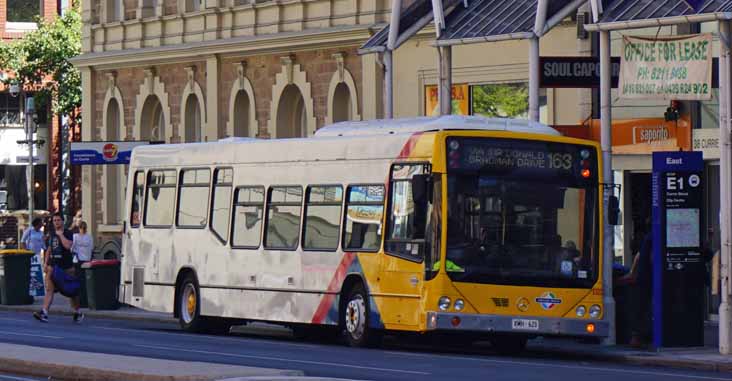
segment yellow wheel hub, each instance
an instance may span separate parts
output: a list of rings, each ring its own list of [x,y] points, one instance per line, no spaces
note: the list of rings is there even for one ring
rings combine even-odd
[[[188,295],[187,302],[187,308],[188,312],[191,316],[195,313],[196,305],[196,299],[195,294],[191,293]]]

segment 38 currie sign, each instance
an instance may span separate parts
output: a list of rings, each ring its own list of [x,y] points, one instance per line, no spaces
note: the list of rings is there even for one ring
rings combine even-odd
[[[712,91],[712,34],[706,34],[665,37],[638,37],[624,36],[621,57],[619,88],[620,97],[627,99],[649,99],[706,100],[711,99]]]

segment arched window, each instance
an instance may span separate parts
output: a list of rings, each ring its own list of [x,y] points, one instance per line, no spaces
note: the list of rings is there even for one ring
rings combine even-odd
[[[234,128],[233,132],[235,137],[249,137],[250,100],[246,91],[241,90],[237,92],[234,107]]]
[[[290,138],[306,136],[307,118],[307,113],[305,107],[304,99],[299,89],[296,85],[287,85],[283,91],[279,101],[277,116],[277,138]]]
[[[338,122],[352,120],[353,118],[352,113],[351,96],[349,88],[345,83],[341,82],[336,87],[333,98],[333,122]]]
[[[119,165],[106,165],[106,188],[105,192],[106,212],[106,217],[105,224],[114,225],[122,223],[123,215],[122,209],[124,204],[122,199],[123,191],[123,186],[121,169]],[[111,98],[108,103],[107,107],[105,124],[106,130],[106,135],[105,137],[107,141],[118,141],[122,135],[120,122],[121,116],[121,111],[117,99]]]
[[[201,108],[197,97],[194,93],[187,97],[185,104],[185,118],[184,125],[185,131],[184,142],[188,143],[193,142],[200,142],[202,134],[201,133]]]
[[[141,128],[141,140],[160,141],[165,141],[165,118],[160,100],[154,95],[150,95],[146,99],[142,109]]]

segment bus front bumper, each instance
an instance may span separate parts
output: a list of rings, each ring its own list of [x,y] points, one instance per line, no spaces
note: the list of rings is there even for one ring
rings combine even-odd
[[[427,329],[431,331],[437,330],[442,331],[465,331],[493,333],[506,333],[525,334],[538,336],[545,335],[553,335],[603,338],[609,336],[609,326],[608,322],[601,320],[561,318],[551,318],[531,316],[514,316],[431,312],[427,312]]]

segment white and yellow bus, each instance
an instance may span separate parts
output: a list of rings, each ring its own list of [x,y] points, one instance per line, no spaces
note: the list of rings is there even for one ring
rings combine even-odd
[[[121,300],[142,309],[175,314],[184,330],[218,329],[240,321],[276,322],[295,327],[335,327],[355,346],[374,344],[384,331],[439,332],[468,332],[475,338],[482,333],[505,348],[521,348],[529,337],[540,335],[607,337],[608,325],[603,316],[600,152],[597,143],[564,137],[550,127],[528,121],[454,116],[342,123],[320,129],[314,137],[298,139],[234,139],[205,143],[135,147],[131,160],[127,199],[128,214],[124,235]]]

